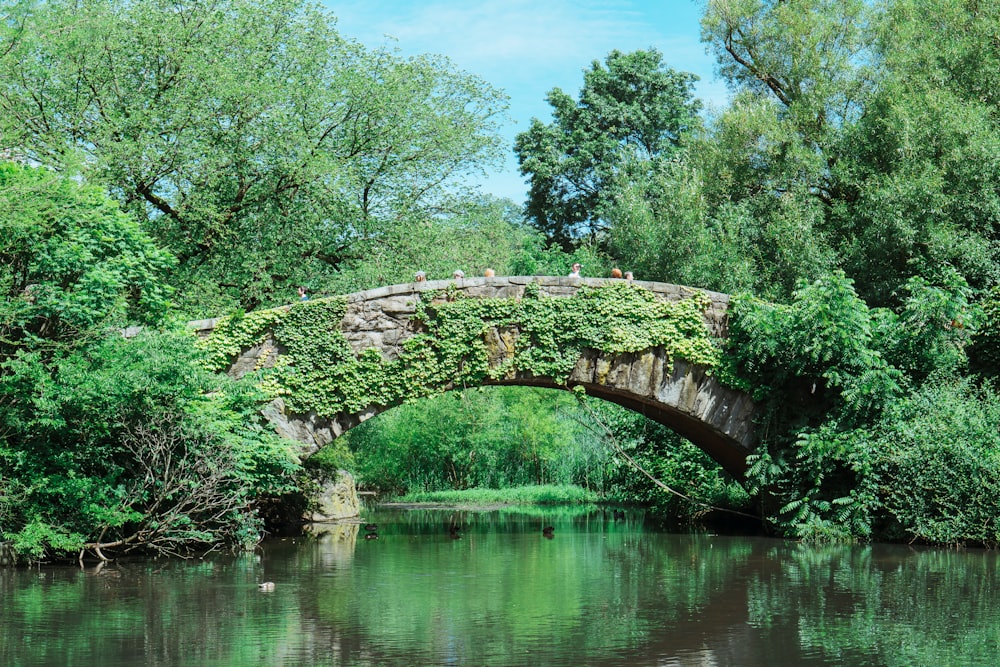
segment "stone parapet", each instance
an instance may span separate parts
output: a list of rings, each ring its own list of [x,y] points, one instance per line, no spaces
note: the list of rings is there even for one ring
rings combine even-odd
[[[444,291],[462,293],[473,298],[523,298],[527,284],[537,283],[541,296],[556,298],[572,297],[581,287],[596,287],[614,282],[625,282],[619,279],[553,277],[548,276],[508,276],[504,277],[477,277],[458,280],[440,280],[387,286],[346,295],[348,307],[342,325],[342,330],[355,353],[372,347],[381,349],[387,358],[394,358],[396,347],[416,332],[409,320],[414,312],[418,295],[428,291]],[[658,298],[668,301],[681,300],[697,292],[705,293],[711,300],[711,306],[705,311],[705,322],[711,335],[722,338],[728,335],[728,323],[727,316],[729,295],[670,284],[636,280],[633,284],[653,292]]]
[[[395,358],[397,347],[416,332],[411,321],[420,294],[429,291],[446,291],[462,293],[473,298],[523,298],[527,284],[538,284],[540,294],[546,297],[558,298],[571,297],[582,287],[596,287],[614,282],[625,282],[619,279],[553,277],[549,276],[507,276],[503,277],[477,277],[460,280],[443,280],[391,285],[346,295],[347,309],[340,328],[356,354],[367,348],[379,348],[388,359]],[[636,280],[633,284],[653,292],[658,298],[668,301],[678,301],[700,291],[711,299],[711,304],[705,313],[705,322],[710,334],[716,337],[728,336],[728,313],[729,295],[672,284]],[[202,336],[209,335],[216,325],[217,318],[191,322],[187,325]],[[253,359],[245,359],[240,362],[241,367],[253,365]]]

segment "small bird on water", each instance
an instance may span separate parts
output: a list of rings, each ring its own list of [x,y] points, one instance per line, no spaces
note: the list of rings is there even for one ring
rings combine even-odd
[[[266,581],[268,582],[263,582],[258,584],[259,590],[263,592],[270,592],[274,590],[275,586],[274,582]]]

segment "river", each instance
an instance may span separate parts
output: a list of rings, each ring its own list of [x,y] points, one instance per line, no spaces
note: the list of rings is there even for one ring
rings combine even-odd
[[[0,569],[0,665],[7,667],[51,666],[110,667],[123,666],[464,665],[557,666],[692,665],[993,665],[1000,656],[1000,565],[996,552],[913,548],[899,545],[813,546],[774,539],[660,532],[647,526],[638,512],[617,519],[610,510],[578,508],[482,511],[381,509],[366,512],[365,521],[376,524],[378,539],[368,538],[364,525],[328,526],[302,537],[267,540],[256,553],[185,561],[165,559],[72,568]],[[273,590],[260,590],[261,582],[273,582]]]

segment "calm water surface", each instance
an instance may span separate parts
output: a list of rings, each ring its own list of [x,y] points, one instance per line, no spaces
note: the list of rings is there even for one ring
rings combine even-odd
[[[1000,656],[1000,575],[995,552],[922,550],[896,546],[812,547],[770,539],[668,534],[648,529],[637,514],[616,521],[610,512],[575,510],[470,512],[384,509],[367,513],[365,519],[378,525],[379,539],[366,539],[362,525],[336,526],[307,537],[269,541],[254,555],[193,561],[158,561],[95,567],[0,570],[0,666],[226,665],[543,665],[547,666],[612,665],[993,665]],[[262,593],[257,583],[274,581],[274,591]],[[542,526],[554,527],[551,539],[542,534]]]

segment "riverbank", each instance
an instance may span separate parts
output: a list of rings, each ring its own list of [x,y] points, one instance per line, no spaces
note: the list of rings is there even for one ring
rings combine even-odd
[[[594,491],[573,485],[539,485],[497,489],[476,488],[460,490],[409,493],[380,504],[424,504],[429,503],[451,505],[459,504],[474,506],[495,505],[499,506],[514,505],[581,504],[596,504],[607,500],[604,496]]]

